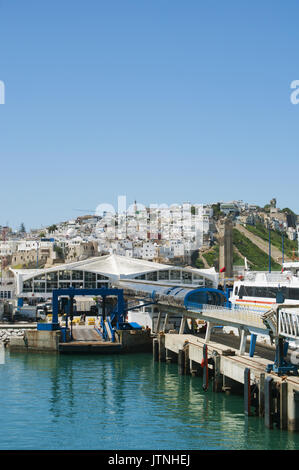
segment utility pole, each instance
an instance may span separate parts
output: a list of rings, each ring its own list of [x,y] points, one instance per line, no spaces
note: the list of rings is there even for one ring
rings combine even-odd
[[[268,224],[269,234],[269,273],[271,273],[271,237],[270,228],[270,224]]]
[[[37,244],[36,246],[37,254],[36,252],[37,256],[37,264],[36,268],[38,269],[38,241],[35,243]]]

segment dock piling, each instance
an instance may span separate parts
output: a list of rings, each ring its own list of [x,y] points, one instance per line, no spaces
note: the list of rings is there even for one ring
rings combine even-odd
[[[209,381],[208,378],[209,374],[208,367],[208,349],[207,344],[204,344],[203,347],[203,359],[202,363],[203,371],[203,390],[206,391],[208,390]]]
[[[166,360],[166,356],[165,339],[165,334],[163,333],[159,333],[158,337],[159,351],[159,361],[161,362],[165,362]]]
[[[214,370],[213,387],[213,391],[217,393],[221,392],[222,391],[223,377],[221,373],[220,372],[220,356],[217,352],[215,355],[214,353]]]
[[[155,362],[158,362],[159,360],[159,345],[158,340],[159,339],[155,338],[153,340],[153,357]]]
[[[178,371],[179,375],[184,375],[185,373],[185,351],[184,349],[180,349],[178,353]]]
[[[274,410],[273,389],[273,378],[269,377],[268,376],[265,380],[264,396],[265,398],[265,412],[264,416],[265,420],[265,426],[270,429],[273,429],[274,414]]]
[[[250,374],[250,368],[245,368],[244,373],[244,411],[247,416],[251,416],[251,388],[250,379],[251,381]]]

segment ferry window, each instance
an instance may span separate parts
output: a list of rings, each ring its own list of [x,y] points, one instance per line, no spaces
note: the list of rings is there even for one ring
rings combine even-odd
[[[238,295],[238,287],[236,287],[234,293],[234,295]]]
[[[291,298],[289,297],[290,293],[289,294],[290,289],[287,287],[284,287],[280,288],[280,290],[284,296],[285,300],[287,298]]]
[[[267,299],[268,295],[267,288],[263,287],[256,287],[255,290],[255,296],[258,297],[266,297]]]
[[[297,288],[289,288],[289,298],[295,300],[299,300],[299,289]]]
[[[242,286],[244,290],[243,294],[241,295],[249,297],[255,296],[255,287],[249,286]]]
[[[244,294],[244,286],[240,286],[239,293],[239,297],[241,300]]]
[[[275,287],[268,287],[267,289],[268,293],[267,291],[267,297],[270,298],[276,298],[277,293],[278,289]]]

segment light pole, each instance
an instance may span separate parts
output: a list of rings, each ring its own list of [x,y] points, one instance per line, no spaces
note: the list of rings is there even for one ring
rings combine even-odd
[[[269,236],[269,273],[271,273],[271,236],[270,229],[270,225],[268,222]]]
[[[37,240],[36,244],[37,242],[37,248],[36,246],[37,254],[37,270],[38,268],[38,249],[39,245]]]

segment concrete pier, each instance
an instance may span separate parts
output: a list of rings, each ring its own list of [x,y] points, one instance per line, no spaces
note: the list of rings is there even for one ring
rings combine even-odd
[[[152,341],[152,337],[149,330],[120,330],[116,331],[116,341],[104,341],[96,329],[92,327],[74,326],[72,329],[72,338],[70,328],[66,332],[66,341],[63,340],[63,335],[61,330],[45,330],[29,329],[25,330],[23,335],[19,337],[11,338],[9,345],[10,351],[19,350],[42,352],[51,352],[67,354],[74,353],[110,354],[115,353],[150,352],[153,346]],[[165,345],[162,350],[165,352]]]
[[[244,413],[249,416],[259,416],[264,419],[265,426],[271,429],[275,426],[281,429],[292,431],[299,431],[299,376],[279,376],[272,372],[266,374],[266,367],[269,363],[273,363],[272,356],[275,352],[262,346],[257,348],[258,352],[265,351],[264,358],[256,352],[254,357],[250,357],[250,352],[246,353],[246,343],[244,337],[242,342],[241,355],[239,346],[233,347],[209,339],[208,345],[203,338],[187,334],[168,334],[160,333],[158,337],[159,351],[159,360],[163,361],[175,353],[178,363],[178,374],[183,375],[187,373],[197,376],[204,372],[204,382],[203,387],[209,388],[215,392],[236,393],[244,393]]]

